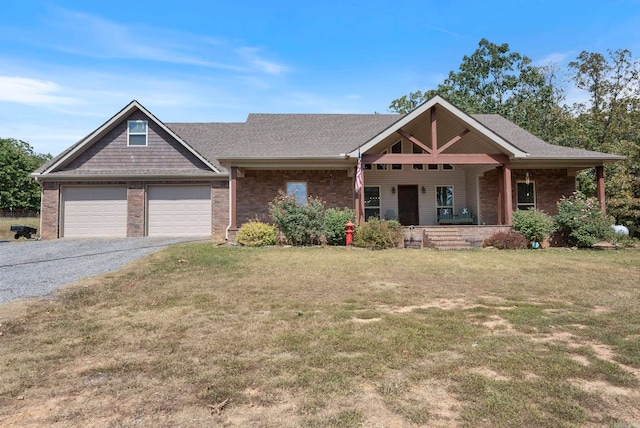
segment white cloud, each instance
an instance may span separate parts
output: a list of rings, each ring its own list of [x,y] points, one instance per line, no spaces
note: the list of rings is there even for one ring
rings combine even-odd
[[[251,64],[257,69],[265,73],[270,74],[277,75],[289,72],[290,70],[288,66],[264,59],[260,56],[258,48],[243,47],[236,49],[237,53]]]
[[[72,98],[59,95],[64,90],[59,85],[52,81],[21,77],[0,76],[0,101],[32,105],[53,104],[71,104],[79,102]]]
[[[564,62],[573,52],[566,52],[562,53],[558,52],[554,52],[549,54],[540,60],[534,61],[534,65],[541,67],[542,66],[546,66],[554,64],[560,64]]]

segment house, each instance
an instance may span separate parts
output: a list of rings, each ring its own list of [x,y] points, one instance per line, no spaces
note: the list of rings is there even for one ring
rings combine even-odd
[[[498,115],[467,115],[438,95],[407,114],[250,114],[244,123],[164,123],[134,100],[100,127],[31,174],[42,185],[41,238],[77,237],[200,236],[234,240],[237,229],[250,218],[268,219],[268,204],[282,189],[302,199],[312,195],[324,199],[328,206],[355,208],[360,222],[371,216],[398,219],[403,225],[437,225],[465,210],[475,227],[511,224],[513,210],[537,208],[555,215],[557,200],[575,191],[575,174],[582,169],[596,168],[599,201],[604,210],[603,165],[623,158],[614,155],[550,145]],[[355,169],[360,155],[363,165],[363,190],[354,192]]]

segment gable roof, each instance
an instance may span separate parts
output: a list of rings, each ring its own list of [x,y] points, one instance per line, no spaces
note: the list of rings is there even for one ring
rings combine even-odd
[[[50,173],[74,159],[79,154],[120,123],[131,114],[137,110],[139,110],[177,141],[196,157],[216,173],[221,173],[220,169],[214,165],[176,134],[168,127],[137,101],[133,100],[101,126],[97,129],[37,169],[32,175],[36,177]]]
[[[477,121],[518,148],[527,153],[527,159],[535,160],[540,159],[564,159],[568,160],[577,159],[622,160],[624,156],[603,153],[581,149],[567,147],[550,144],[530,133],[512,122],[497,114],[477,114],[471,116]]]
[[[220,162],[278,160],[284,162],[312,160],[326,161],[355,159],[359,151],[366,152],[406,125],[427,115],[431,107],[438,106],[445,109],[468,127],[487,137],[514,160],[566,161],[609,162],[625,158],[621,156],[553,145],[547,143],[499,115],[491,114],[468,115],[441,97],[435,96],[406,115],[392,114],[250,114],[246,122],[228,123],[163,123],[139,103],[135,99],[96,130],[35,171],[31,176],[38,177],[48,174],[71,161],[80,153],[108,132],[137,109],[141,111],[214,172],[222,175],[228,172]],[[166,171],[170,174],[179,171]]]

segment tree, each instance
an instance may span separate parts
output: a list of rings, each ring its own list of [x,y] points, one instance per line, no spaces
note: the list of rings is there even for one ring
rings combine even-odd
[[[508,44],[497,44],[481,39],[477,50],[469,56],[464,56],[458,72],[451,71],[445,81],[436,88],[425,92],[416,91],[392,101],[389,108],[396,112],[406,114],[423,102],[438,94],[469,114],[499,114],[544,139],[549,140],[555,136],[549,132],[554,128],[553,124],[562,119],[568,114],[560,105],[563,95],[563,90],[557,83],[557,67],[534,67],[530,58],[509,50]]]
[[[0,138],[0,208],[8,210],[25,209],[38,210],[40,206],[40,186],[28,175],[52,157],[50,155],[36,154],[31,146],[26,142],[10,138]]]
[[[574,128],[580,136],[576,141],[576,146],[599,151],[624,155],[627,159],[605,167],[606,187],[609,213],[615,217],[617,223],[627,225],[634,236],[640,235],[640,61],[633,59],[632,52],[625,50],[608,51],[607,57],[599,53],[581,52],[575,61],[569,63],[576,86],[589,94],[589,102],[574,105]],[[593,174],[582,174],[579,181],[580,189],[586,194],[591,195],[595,187]]]

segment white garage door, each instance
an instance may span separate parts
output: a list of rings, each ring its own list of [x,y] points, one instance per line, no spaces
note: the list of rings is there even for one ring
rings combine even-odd
[[[148,236],[211,236],[211,186],[149,186],[147,191],[148,205],[148,226],[147,230]]]
[[[105,186],[97,186],[93,187],[62,187],[62,211],[63,221],[62,236],[67,237],[126,237],[127,231],[127,187]]]

